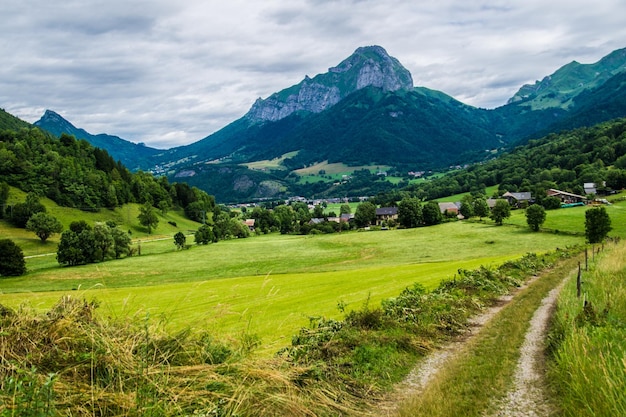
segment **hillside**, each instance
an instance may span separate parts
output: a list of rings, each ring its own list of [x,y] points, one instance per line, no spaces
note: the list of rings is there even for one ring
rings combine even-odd
[[[28,128],[32,127],[30,124],[8,113],[4,109],[0,109],[0,130],[19,130],[23,128]]]
[[[104,209],[114,210],[130,203],[147,204],[163,213],[175,208],[185,210],[185,215],[192,220],[199,220],[202,214],[208,216],[216,209],[214,198],[204,192],[185,183],[169,183],[166,177],[158,178],[149,173],[139,172],[131,173],[120,161],[116,161],[104,150],[94,147],[85,140],[78,140],[64,133],[58,140],[39,128],[28,125],[20,130],[0,130],[0,184],[6,189],[6,184],[27,193],[35,199],[45,197],[62,206],[89,212],[97,212]],[[31,215],[40,210],[32,205],[15,210],[17,202],[8,206],[4,192],[0,201],[0,219],[4,214],[15,225],[23,228]]]
[[[626,117],[592,126],[550,135],[540,139],[531,141],[498,158],[483,164],[477,164],[463,170],[449,174],[442,178],[411,186],[406,189],[420,197],[428,200],[462,192],[480,191],[489,186],[499,186],[499,194],[509,191],[531,191],[538,200],[548,188],[556,188],[579,194],[584,194],[583,183],[593,182],[599,185],[606,181],[606,189],[619,190],[626,187]]]

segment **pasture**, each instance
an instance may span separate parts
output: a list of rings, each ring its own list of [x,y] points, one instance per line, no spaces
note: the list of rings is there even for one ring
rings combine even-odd
[[[238,240],[231,240],[175,252],[172,239],[143,243],[141,256],[71,268],[40,264],[40,258],[28,258],[27,265],[32,272],[23,277],[1,279],[0,304],[17,307],[24,302],[42,312],[66,294],[100,301],[100,314],[107,317],[161,320],[173,331],[189,326],[195,329],[209,329],[222,337],[234,339],[251,336],[260,338],[261,352],[271,353],[290,343],[291,336],[313,316],[342,317],[337,304],[347,305],[347,310],[360,307],[367,301],[373,306],[418,281],[431,289],[442,279],[452,278],[459,269],[473,269],[481,265],[495,265],[530,252],[541,252],[560,247],[583,243],[583,237],[550,233],[531,233],[527,228],[497,227],[484,223],[454,222],[426,228],[306,236],[264,235]]]

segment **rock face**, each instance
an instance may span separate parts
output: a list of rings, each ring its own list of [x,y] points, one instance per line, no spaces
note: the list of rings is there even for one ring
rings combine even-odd
[[[336,104],[348,95],[360,89],[371,86],[383,89],[385,91],[394,91],[413,88],[413,82],[410,72],[400,64],[398,60],[388,55],[384,48],[378,46],[360,47],[349,57],[335,67],[330,68],[327,73],[318,75],[313,78],[306,77],[301,83],[274,94],[264,100],[259,97],[245,117],[255,122],[277,121],[299,111],[318,113],[323,111]]]

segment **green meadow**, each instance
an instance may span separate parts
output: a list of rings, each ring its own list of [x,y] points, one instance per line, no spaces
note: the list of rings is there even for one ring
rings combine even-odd
[[[315,316],[342,317],[337,304],[346,305],[348,310],[362,307],[364,303],[377,304],[383,299],[395,296],[404,288],[418,282],[431,289],[441,280],[453,277],[459,269],[473,269],[481,265],[495,265],[530,252],[540,252],[584,242],[582,237],[549,233],[531,233],[527,228],[497,227],[487,223],[454,222],[426,228],[345,233],[329,235],[297,236],[269,234],[176,251],[171,238],[142,242],[142,256],[77,267],[60,267],[54,264],[54,256],[28,258],[27,263],[30,273],[20,278],[5,278],[0,281],[0,304],[15,307],[25,303],[41,311],[48,309],[64,295],[98,300],[100,313],[107,317],[160,320],[173,330],[185,328],[208,329],[222,337],[236,339],[247,335],[260,338],[262,352],[272,353],[289,343],[293,334]]]

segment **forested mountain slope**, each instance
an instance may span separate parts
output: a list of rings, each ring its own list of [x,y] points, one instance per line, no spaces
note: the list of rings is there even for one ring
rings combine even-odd
[[[407,190],[427,200],[469,191],[484,191],[485,187],[499,185],[500,192],[509,191],[532,191],[535,197],[540,199],[548,188],[556,188],[584,195],[583,183],[594,182],[602,189],[601,184],[606,181],[606,188],[617,190],[626,187],[626,117],[589,127],[549,135],[537,140],[533,140],[494,160],[449,174],[441,178],[407,188]]]

